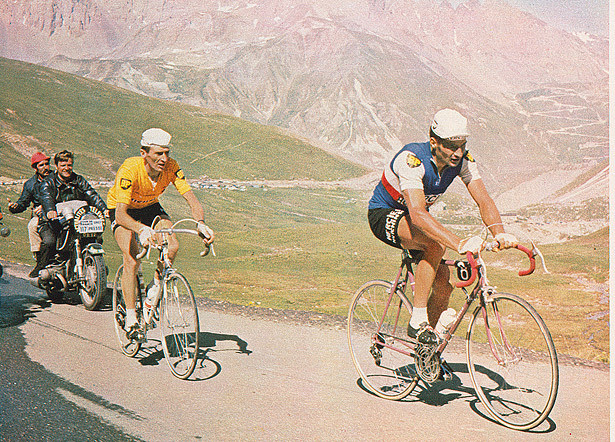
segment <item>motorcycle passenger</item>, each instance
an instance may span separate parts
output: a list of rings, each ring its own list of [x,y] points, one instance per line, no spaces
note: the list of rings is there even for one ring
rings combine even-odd
[[[110,190],[107,198],[114,235],[123,256],[124,271],[122,277],[122,284],[126,310],[125,328],[128,339],[143,340],[143,332],[136,318],[136,276],[140,263],[137,259],[137,245],[134,233],[137,234],[142,245],[155,244],[159,243],[160,237],[150,226],[158,215],[161,219],[157,227],[167,228],[172,226],[169,216],[159,203],[158,198],[171,182],[190,206],[192,218],[198,222],[197,226],[204,243],[208,245],[213,242],[214,234],[205,224],[203,208],[190,188],[182,171],[177,162],[169,157],[171,135],[160,128],[150,128],[142,133],[140,155],[126,159],[117,172],[114,185]],[[160,273],[163,263],[159,261],[154,278],[147,288],[148,298],[161,291]],[[179,248],[179,244],[174,234],[169,236],[169,258],[173,260]]]
[[[42,152],[37,152],[31,156],[31,167],[35,169],[35,174],[24,183],[20,197],[16,202],[9,201],[8,208],[11,213],[20,213],[25,211],[32,203],[32,209],[31,218],[28,224],[28,229],[30,248],[31,252],[36,256],[36,265],[30,273],[28,277],[35,278],[44,266],[41,266],[40,254],[41,244],[54,244],[55,238],[49,228],[48,224],[39,222],[43,215],[38,195],[38,187],[42,181],[50,174],[50,158]]]
[[[47,266],[55,256],[55,249],[58,232],[54,230],[50,220],[57,218],[58,214],[56,208],[57,203],[75,200],[82,200],[97,208],[103,213],[107,214],[107,208],[105,202],[90,184],[80,175],[73,172],[73,153],[67,150],[63,150],[54,156],[54,162],[56,166],[56,171],[50,174],[39,186],[39,198],[46,218],[45,222],[48,226],[53,236],[53,241],[51,244],[43,243],[40,251],[41,269]]]

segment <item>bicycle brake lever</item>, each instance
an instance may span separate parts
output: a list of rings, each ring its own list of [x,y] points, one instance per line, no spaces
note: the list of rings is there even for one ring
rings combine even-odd
[[[550,273],[546,267],[546,265],[544,257],[542,253],[538,248],[532,239],[530,241],[532,245],[532,253],[539,256],[540,258],[543,269],[546,274],[550,274]]]
[[[213,244],[210,244],[206,249],[201,252],[200,251],[200,256],[203,257],[205,256],[211,252],[214,257],[216,257],[215,248],[214,250]]]

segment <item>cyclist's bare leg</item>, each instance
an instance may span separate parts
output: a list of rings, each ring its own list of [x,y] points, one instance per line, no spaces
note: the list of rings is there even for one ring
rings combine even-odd
[[[179,250],[179,243],[175,234],[169,234],[168,237],[167,255],[169,259],[172,263]],[[168,219],[161,219],[155,227],[156,229],[165,228],[172,228],[172,221]],[[164,265],[164,263],[158,260],[157,264],[158,274],[161,275]]]
[[[448,308],[450,296],[453,290],[453,286],[450,282],[450,271],[448,266],[440,265],[436,273],[436,274],[433,286],[433,291],[429,299],[427,306],[430,326],[435,327],[442,312]]]
[[[135,257],[138,252],[137,244],[134,238],[133,232],[119,225],[115,230],[114,235],[119,247],[122,252],[124,268],[122,275],[122,285],[124,301],[127,309],[135,310],[136,296],[136,276],[140,262]]]
[[[452,288],[448,289],[445,283],[439,278],[448,278],[448,269],[443,270],[439,270],[441,260],[444,255],[446,248],[417,229],[408,223],[407,217],[404,217],[399,224],[397,233],[401,240],[402,246],[407,249],[423,251],[423,259],[416,265],[415,274],[414,307],[419,308],[428,308],[428,315],[430,319],[430,325],[435,326],[435,323],[431,324],[433,318],[439,318],[440,313],[447,307],[441,310],[445,300],[447,305]],[[428,305],[428,304],[433,286],[437,298]],[[438,277],[438,283],[434,285],[437,275]],[[430,308],[435,310],[430,312]]]

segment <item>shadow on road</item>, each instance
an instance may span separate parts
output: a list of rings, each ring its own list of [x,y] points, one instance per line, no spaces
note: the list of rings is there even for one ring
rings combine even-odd
[[[11,278],[10,282],[5,274],[0,280],[0,328],[4,328],[23,324],[28,319],[36,316],[36,313],[51,305],[45,294],[33,294],[34,288],[25,280],[17,278]]]
[[[36,313],[51,306],[51,302],[45,293],[39,289],[32,287],[27,279],[13,278],[9,281],[5,274],[0,279],[0,328],[19,325],[23,323],[28,319],[36,316]],[[66,293],[63,298],[59,303],[64,303],[70,305],[77,305],[81,304],[81,300],[77,293]],[[108,289],[106,295],[97,310],[103,311],[107,311],[111,310],[111,301],[112,291]]]
[[[253,352],[248,349],[248,343],[236,335],[224,334],[208,332],[201,332],[199,335],[199,353],[195,370],[190,380],[195,381],[200,381],[210,379],[218,375],[222,369],[221,364],[210,357],[217,352],[225,352],[232,351],[241,354],[245,354],[249,355]],[[156,344],[152,346],[142,347],[139,354],[143,356],[139,360],[140,364],[149,366],[153,365],[157,365],[165,358],[160,341],[156,340],[148,339],[148,341]],[[227,342],[236,343],[236,348],[229,348],[223,344]]]
[[[428,385],[420,380],[414,391],[399,402],[421,402],[428,405],[439,407],[443,406],[458,400],[463,400],[469,403],[470,408],[477,414],[495,424],[502,425],[483,412],[479,408],[481,402],[476,396],[473,386],[465,386],[459,377],[455,373],[468,373],[468,368],[466,363],[451,363],[449,365],[453,372],[450,380],[441,380]],[[536,428],[524,432],[536,434],[544,434],[554,432],[557,426],[551,418],[547,418],[543,423]],[[500,375],[494,372],[487,374],[495,380],[499,379],[500,383],[504,383]],[[366,392],[373,394],[363,384],[360,378],[357,381],[357,385]],[[482,372],[487,373],[487,369],[483,368]],[[412,373],[415,373],[412,367]]]
[[[112,288],[107,287],[106,293],[96,309],[98,311],[112,311]],[[70,305],[81,305],[82,303],[81,297],[79,295],[77,291],[65,292],[62,299],[59,303],[64,303]]]
[[[0,440],[71,440],[136,441],[140,438],[125,433],[119,428],[89,412],[77,403],[90,403],[103,408],[128,420],[139,421],[143,419],[140,415],[59,377],[50,372],[38,363],[31,360],[25,351],[26,341],[19,327],[44,309],[52,306],[45,294],[31,286],[28,280],[4,274],[0,279],[0,355],[0,386]]]

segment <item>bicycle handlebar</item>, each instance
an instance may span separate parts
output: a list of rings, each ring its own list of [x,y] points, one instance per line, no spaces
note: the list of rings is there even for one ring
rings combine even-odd
[[[467,259],[470,264],[472,269],[470,278],[466,281],[459,281],[454,284],[458,288],[466,287],[470,285],[475,281],[478,271],[478,263],[470,251],[466,255]],[[525,276],[529,275],[533,273],[535,269],[535,259],[536,253],[534,249],[529,249],[521,245],[517,245],[513,248],[515,248],[523,252],[527,255],[530,262],[530,267],[526,270],[521,270],[518,272],[519,276]],[[497,244],[492,243],[487,245],[485,249],[490,251],[494,249]]]
[[[535,268],[535,255],[534,250],[531,250],[521,245],[517,245],[515,248],[525,253],[528,257],[530,262],[530,266],[528,270],[522,270],[518,272],[519,276],[525,276],[530,274],[534,272]]]
[[[156,233],[170,234],[177,233],[183,233],[192,234],[200,236],[200,233],[196,230],[181,228],[164,228],[156,230]],[[147,254],[149,254],[151,247],[157,248],[161,247],[154,245],[150,244],[147,246],[143,247],[142,251],[136,255],[136,259],[141,259]],[[215,257],[215,251],[213,251],[213,244],[211,245],[206,245],[206,249],[200,252],[200,256],[205,256],[209,253],[210,249]]]

